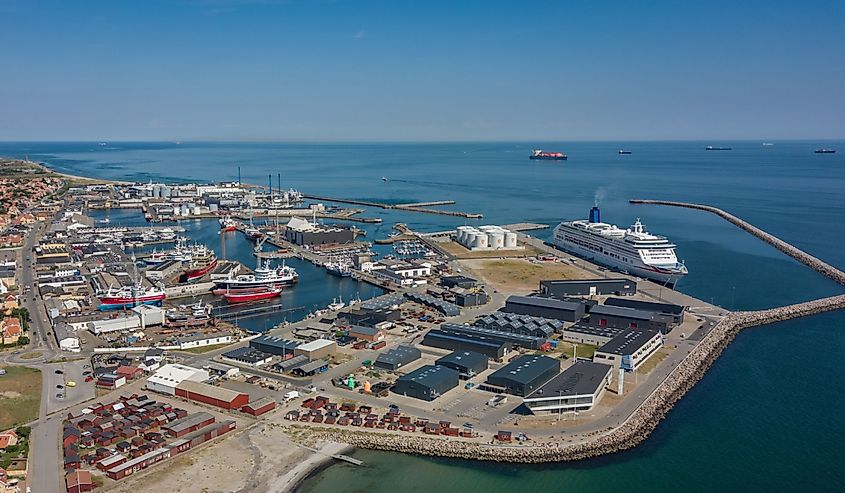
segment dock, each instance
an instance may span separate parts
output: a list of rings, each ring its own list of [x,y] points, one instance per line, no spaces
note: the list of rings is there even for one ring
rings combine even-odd
[[[400,210],[414,212],[461,217],[472,219],[480,219],[484,216],[479,213],[475,213],[432,209],[427,207],[439,205],[452,205],[456,203],[452,200],[432,201],[416,203],[398,204],[392,204],[355,199],[347,199],[305,194],[302,196],[308,199],[329,202],[342,203],[372,207],[390,210]]]
[[[361,460],[346,455],[340,454],[335,454],[330,457],[339,460],[344,461],[357,466],[360,466],[364,464]]]

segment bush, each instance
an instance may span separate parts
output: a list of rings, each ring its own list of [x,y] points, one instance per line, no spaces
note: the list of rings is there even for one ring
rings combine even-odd
[[[28,344],[30,343],[30,339],[26,336],[20,336],[17,342],[17,343],[19,346],[23,346]]]
[[[31,433],[31,428],[28,426],[21,426],[15,429],[15,431],[18,436],[25,439],[28,439]]]

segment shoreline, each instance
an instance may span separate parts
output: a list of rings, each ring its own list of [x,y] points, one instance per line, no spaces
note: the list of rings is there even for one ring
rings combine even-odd
[[[326,441],[319,449],[313,450],[310,456],[280,477],[276,478],[273,482],[267,485],[272,491],[283,491],[298,492],[306,480],[332,466],[337,461],[331,455],[344,454],[348,454],[356,448],[351,445],[332,441]]]

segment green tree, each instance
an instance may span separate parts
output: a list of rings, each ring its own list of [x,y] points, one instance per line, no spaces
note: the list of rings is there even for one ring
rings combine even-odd
[[[26,336],[20,336],[17,342],[17,343],[19,346],[23,346],[28,344],[30,343],[30,339]]]
[[[28,439],[31,433],[31,428],[28,426],[19,426],[15,431],[18,436],[25,439]]]

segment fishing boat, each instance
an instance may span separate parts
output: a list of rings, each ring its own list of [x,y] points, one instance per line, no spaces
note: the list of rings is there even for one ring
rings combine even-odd
[[[231,232],[236,230],[236,223],[230,216],[220,217],[219,222],[221,231],[227,232]]]
[[[345,307],[346,305],[343,301],[341,296],[341,298],[337,298],[333,299],[333,302],[328,305],[327,308],[332,311],[336,311],[341,309]]]
[[[99,296],[100,303],[99,310],[103,310],[130,308],[138,305],[147,304],[158,304],[165,299],[166,296],[164,291],[158,288],[152,287],[144,289],[139,285],[134,286],[126,286],[119,288],[109,288],[106,292]]]
[[[203,245],[193,245],[189,248],[191,259],[188,268],[183,277],[183,282],[191,282],[202,277],[212,270],[217,266],[218,261],[214,251]]]
[[[265,300],[280,296],[282,291],[282,287],[269,287],[258,291],[249,293],[232,293],[230,292],[223,295],[227,303],[231,304],[246,303],[248,302]]]

